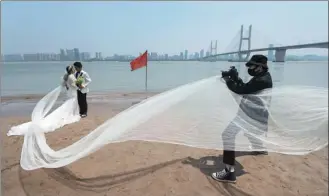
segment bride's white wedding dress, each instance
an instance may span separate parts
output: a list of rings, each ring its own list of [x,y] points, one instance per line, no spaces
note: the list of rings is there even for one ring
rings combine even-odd
[[[77,88],[75,84],[76,79],[73,74],[68,76],[67,82],[63,80],[61,85],[49,93],[38,102],[32,113],[32,119],[38,119],[38,125],[43,131],[41,132],[50,132],[55,130],[65,125],[70,124],[76,122],[80,120],[79,109],[77,99]],[[8,136],[15,135],[22,135],[26,134],[30,130],[32,122],[31,121],[13,127],[9,130],[7,134]],[[66,91],[67,97],[66,101],[60,106],[55,110],[48,114],[56,102],[59,96],[62,91]]]

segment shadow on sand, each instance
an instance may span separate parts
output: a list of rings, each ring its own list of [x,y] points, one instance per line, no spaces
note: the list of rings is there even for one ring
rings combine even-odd
[[[66,167],[59,168],[53,169],[42,169],[49,177],[64,185],[65,186],[69,187],[74,190],[81,190],[95,192],[100,193],[108,190],[112,188],[134,180],[147,175],[167,166],[180,162],[187,158],[182,158],[154,165],[144,168],[136,169],[131,171],[125,172],[109,175],[104,175],[96,177],[90,178],[81,178],[76,175]],[[21,184],[24,191],[27,196],[31,196],[40,195],[40,192],[37,193],[26,185],[22,179],[22,173],[23,171],[20,167],[19,174],[19,179]]]
[[[222,162],[222,155],[218,156],[211,156],[203,157],[199,159],[196,159],[189,157],[181,162],[184,164],[188,164],[198,169],[204,174],[211,185],[217,190],[220,195],[225,196],[251,196],[253,195],[247,193],[240,190],[233,184],[218,182],[212,179],[211,174],[211,173],[222,170],[225,166]],[[238,177],[243,175],[247,173],[248,172],[245,172],[243,167],[240,163],[236,161],[235,166],[236,176]],[[236,157],[251,155],[249,152],[236,152]]]
[[[74,190],[81,190],[93,192],[98,193],[105,192],[110,189],[114,187],[119,186],[147,175],[165,167],[172,165],[176,163],[180,162],[184,164],[188,164],[194,167],[199,169],[207,178],[209,182],[221,195],[228,196],[234,195],[235,196],[251,196],[236,188],[234,185],[230,184],[220,183],[213,180],[210,176],[211,173],[219,170],[225,167],[221,162],[223,156],[207,156],[199,159],[195,159],[190,157],[179,159],[174,160],[158,164],[143,168],[137,169],[131,171],[125,172],[109,175],[104,175],[96,177],[88,178],[81,178],[76,175],[66,167],[59,168],[53,169],[42,169],[49,177],[55,180],[65,186],[69,187]],[[20,168],[19,171],[19,179],[26,196],[34,196],[40,194],[40,192],[37,192],[27,185],[27,183],[22,180],[23,175],[22,175],[24,171]],[[240,163],[236,162],[236,173],[238,177],[246,173]],[[249,155],[246,153],[237,153],[236,156]]]

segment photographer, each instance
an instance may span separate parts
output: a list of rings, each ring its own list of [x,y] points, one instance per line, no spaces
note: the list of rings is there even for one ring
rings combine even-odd
[[[249,82],[245,83],[239,78],[237,70],[233,67],[228,71],[222,71],[222,77],[226,83],[228,88],[235,93],[243,95],[240,105],[240,110],[238,115],[247,115],[251,119],[258,123],[258,129],[263,130],[265,134],[267,131],[268,111],[264,109],[263,103],[254,96],[248,96],[248,94],[255,94],[259,91],[269,88],[272,88],[272,79],[270,74],[268,71],[267,61],[267,57],[263,55],[253,55],[250,60],[246,64],[248,71],[249,75],[254,76]],[[235,120],[233,120],[223,133],[222,136],[224,148],[223,161],[225,165],[225,169],[219,172],[212,173],[212,176],[215,180],[223,182],[235,182],[236,180],[235,172],[234,168],[235,162],[235,151],[227,150],[228,146],[232,146],[234,143],[236,134],[240,131],[240,128],[235,124]],[[253,149],[264,149],[262,142],[258,139],[247,134],[247,136],[252,145]],[[267,154],[267,151],[254,151],[253,154],[256,155]],[[247,100],[251,102],[251,106],[247,104]],[[253,107],[253,106],[252,104],[257,105],[261,107]]]

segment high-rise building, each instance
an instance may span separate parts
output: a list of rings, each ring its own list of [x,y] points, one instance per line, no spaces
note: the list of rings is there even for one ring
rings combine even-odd
[[[96,52],[95,54],[95,58],[98,60],[103,60],[102,55],[102,53],[100,52]]]
[[[50,61],[51,59],[51,54],[45,53],[43,53],[44,57],[45,62],[46,61]]]
[[[90,60],[90,53],[86,52],[82,52],[80,55],[80,59],[81,61],[85,61]]]
[[[50,55],[49,53],[49,60],[54,61],[59,61],[60,59],[60,54],[51,53]]]
[[[8,62],[23,61],[23,58],[21,54],[6,54],[8,55],[4,55],[4,61]]]
[[[155,52],[151,52],[151,54],[150,59],[153,60],[157,60],[158,56],[159,55]]]
[[[38,55],[36,54],[23,54],[23,57],[24,61],[38,61]]]
[[[173,60],[179,60],[180,58],[180,56],[178,55],[174,55],[170,58]]]
[[[204,56],[204,50],[203,48],[200,52],[200,58],[203,58]]]
[[[184,60],[184,56],[183,52],[180,52],[180,60]]]
[[[50,55],[45,53],[40,53],[36,54],[38,55],[38,60],[41,61],[49,61],[50,60],[49,56],[50,58]]]
[[[206,57],[209,56],[210,56],[210,52],[208,50],[206,53]]]
[[[60,61],[61,60],[60,55],[61,54],[55,54],[55,59],[56,61]]]
[[[60,49],[60,60],[63,61],[67,60],[67,57],[64,49]]]
[[[78,48],[75,48],[73,49],[74,53],[74,59],[75,61],[79,61],[80,59],[80,53]]]
[[[165,60],[168,60],[169,55],[167,54],[165,54],[165,58],[164,56]]]
[[[199,59],[199,53],[197,52],[195,52],[194,57],[194,59]]]
[[[268,61],[273,61],[274,59],[274,50],[268,50]],[[275,46],[273,44],[269,44],[269,48],[273,48]]]
[[[184,59],[187,60],[188,58],[188,50],[185,50]]]
[[[67,60],[72,61],[74,61],[75,58],[74,51],[73,49],[69,50],[70,49],[66,49],[66,52]]]
[[[37,53],[37,57],[38,61],[47,61],[48,59],[47,54],[41,53]]]

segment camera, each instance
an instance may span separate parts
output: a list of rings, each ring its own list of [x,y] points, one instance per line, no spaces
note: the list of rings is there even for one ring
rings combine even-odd
[[[236,68],[234,67],[236,66],[231,66],[229,70],[227,71],[222,71],[222,77],[229,77],[233,79],[238,77],[238,72]]]

